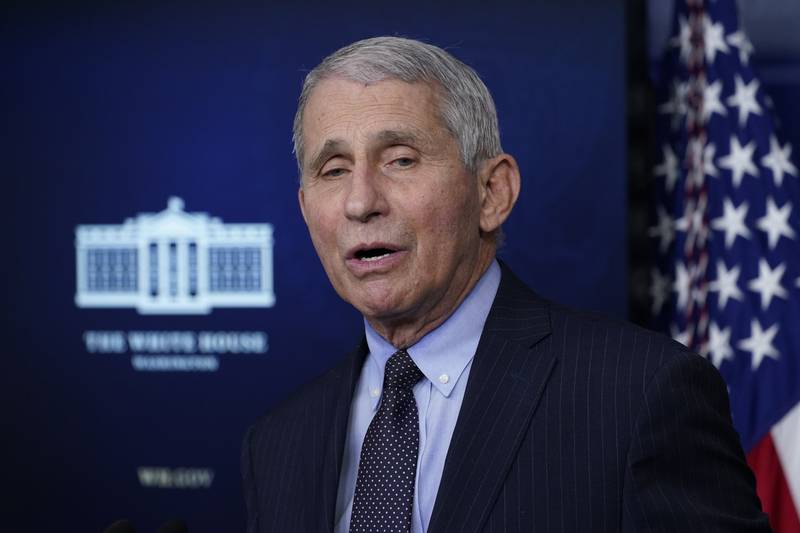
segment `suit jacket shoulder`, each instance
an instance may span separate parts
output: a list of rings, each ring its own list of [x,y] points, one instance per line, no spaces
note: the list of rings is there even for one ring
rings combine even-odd
[[[429,531],[667,531],[721,530],[726,531],[764,531],[769,529],[754,490],[754,482],[730,419],[726,388],[719,374],[710,363],[669,338],[622,321],[575,310],[541,299],[504,267],[503,280],[475,357],[465,398],[448,455]]]

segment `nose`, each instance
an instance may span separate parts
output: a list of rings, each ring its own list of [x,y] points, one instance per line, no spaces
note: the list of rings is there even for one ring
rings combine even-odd
[[[387,204],[382,189],[378,174],[365,166],[357,167],[352,172],[345,201],[345,214],[348,219],[360,222],[367,222],[373,218],[383,215],[387,210]]]

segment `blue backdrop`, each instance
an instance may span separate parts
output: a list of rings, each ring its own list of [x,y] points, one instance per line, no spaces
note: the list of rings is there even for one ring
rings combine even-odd
[[[49,8],[18,8],[5,17],[0,33],[8,61],[1,89],[5,105],[4,182],[12,191],[4,210],[4,278],[7,283],[2,327],[6,434],[7,487],[14,493],[8,525],[12,531],[99,531],[117,518],[130,517],[141,531],[151,531],[172,516],[187,520],[191,532],[241,531],[245,522],[239,474],[239,445],[244,430],[259,414],[354,346],[360,336],[361,318],[335,296],[314,253],[296,204],[296,172],[290,144],[291,123],[303,75],[329,52],[356,39],[387,33],[420,38],[447,48],[479,71],[496,98],[504,148],[519,159],[524,181],[519,205],[506,226],[507,244],[500,254],[536,290],[561,302],[626,315],[624,22],[622,0],[460,5],[458,11],[415,0],[389,9],[342,3],[296,4],[231,2],[225,8],[176,3],[127,6],[81,3]],[[269,223],[274,231],[274,306],[262,308],[216,308],[206,315],[140,314],[135,308],[81,308],[76,305],[76,226],[121,223],[140,214],[163,211],[170,196],[182,197],[188,213],[204,212],[226,223]],[[135,357],[186,360],[197,354],[217,363],[217,368],[157,371],[136,368]],[[228,332],[235,343],[203,350],[196,344],[203,332]],[[138,332],[148,332],[160,343],[142,347],[131,344]],[[245,339],[267,339],[261,349],[247,349]]]

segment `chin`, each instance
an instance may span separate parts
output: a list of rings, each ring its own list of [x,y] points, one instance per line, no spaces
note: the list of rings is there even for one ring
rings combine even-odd
[[[389,319],[398,314],[397,306],[385,300],[381,301],[375,301],[373,300],[365,301],[364,300],[353,303],[354,307],[364,316],[369,319],[384,320]]]
[[[362,295],[351,300],[351,304],[363,315],[369,319],[381,321],[391,320],[403,315],[405,310],[404,302],[395,294],[391,293],[384,293],[382,294],[372,294],[368,296]]]

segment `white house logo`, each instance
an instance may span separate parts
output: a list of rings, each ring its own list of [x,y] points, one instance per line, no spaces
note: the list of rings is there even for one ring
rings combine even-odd
[[[79,308],[118,308],[133,307],[141,314],[207,314],[215,307],[272,307],[275,302],[273,287],[273,247],[272,226],[268,224],[225,224],[219,219],[204,213],[187,213],[180,198],[170,197],[167,209],[158,213],[143,213],[118,225],[80,225],[76,229],[77,290],[75,300]]]

